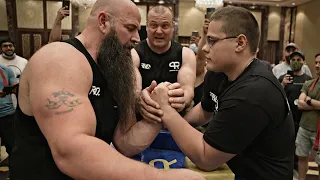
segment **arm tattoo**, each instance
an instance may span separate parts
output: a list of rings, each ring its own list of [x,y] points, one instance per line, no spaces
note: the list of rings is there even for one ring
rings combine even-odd
[[[47,97],[48,103],[44,106],[50,110],[54,110],[56,115],[59,115],[67,113],[72,112],[75,107],[81,104],[81,103],[77,97],[73,94],[68,91],[67,91],[61,90],[63,91],[53,92],[52,95],[53,96],[52,100],[48,98]]]

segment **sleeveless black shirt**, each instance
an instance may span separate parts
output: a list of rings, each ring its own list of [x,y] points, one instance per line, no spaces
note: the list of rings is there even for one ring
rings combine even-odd
[[[54,161],[48,144],[44,136],[40,130],[34,117],[25,115],[18,106],[16,110],[14,125],[16,142],[10,160],[11,167],[10,168],[10,175],[12,180],[45,180],[66,180],[71,178],[61,172],[56,165]],[[92,89],[88,93],[88,97],[94,109],[96,117],[96,137],[108,143],[112,142],[115,129],[118,122],[118,112],[117,105],[113,98],[111,91],[108,88],[107,83],[102,74],[98,66],[82,44],[78,39],[75,38],[65,41],[73,46],[85,55],[92,69],[93,77]]]
[[[142,40],[135,48],[140,58],[139,70],[142,77],[142,87],[143,89],[149,86],[154,79],[157,83],[166,82],[174,83],[177,82],[177,78],[178,72],[182,64],[182,51],[183,47],[178,43],[171,41],[171,45],[170,49],[166,52],[161,54],[158,54],[152,51],[148,45],[146,40]]]

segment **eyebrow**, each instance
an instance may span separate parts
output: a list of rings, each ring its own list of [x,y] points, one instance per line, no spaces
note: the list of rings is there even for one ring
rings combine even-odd
[[[134,23],[129,23],[125,24],[126,27],[130,27],[130,26],[139,30],[141,29],[141,26]]]
[[[206,38],[216,39],[220,39],[219,38],[211,35],[206,35]]]

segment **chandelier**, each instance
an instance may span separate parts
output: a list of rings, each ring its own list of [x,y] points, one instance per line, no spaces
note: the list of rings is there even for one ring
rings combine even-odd
[[[84,7],[85,9],[90,8],[93,6],[96,1],[97,0],[71,0],[71,3],[75,5],[80,7]]]
[[[205,10],[210,7],[216,8],[224,6],[223,5],[223,0],[196,0],[195,7],[202,10]]]

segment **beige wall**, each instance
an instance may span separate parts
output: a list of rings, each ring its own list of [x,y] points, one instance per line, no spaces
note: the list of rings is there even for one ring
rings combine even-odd
[[[296,21],[295,37],[295,41],[300,48],[305,54],[306,58],[306,61],[310,69],[313,73],[314,75],[314,57],[316,53],[320,52],[320,13],[319,9],[320,5],[320,0],[314,0],[310,2],[309,3],[298,6]]]
[[[6,5],[5,0],[0,0],[0,30],[3,31],[7,31],[8,29],[7,18]]]
[[[47,27],[48,29],[52,29],[53,25],[57,15],[58,10],[62,7],[62,1],[47,1]],[[62,22],[62,29],[71,30],[72,28],[72,17],[71,19],[72,14],[71,7],[70,10],[70,15],[63,19]]]
[[[43,2],[38,0],[16,0],[17,21],[18,28],[37,28],[41,29],[45,27],[44,26],[43,21],[44,23],[43,16]]]
[[[178,35],[181,36],[191,36],[193,30],[194,31],[199,31],[202,35],[202,27],[203,25],[205,12],[201,11],[194,7],[195,3],[196,2],[188,2],[180,1],[179,8],[179,24],[178,29],[179,27]]]
[[[280,32],[281,14],[281,8],[279,7],[270,6],[269,10],[268,23],[268,31],[267,40],[270,41],[279,41],[280,39]]]
[[[79,31],[81,32],[84,28],[87,22],[87,20],[91,11],[91,8],[84,9],[86,8],[83,7],[79,7]]]

